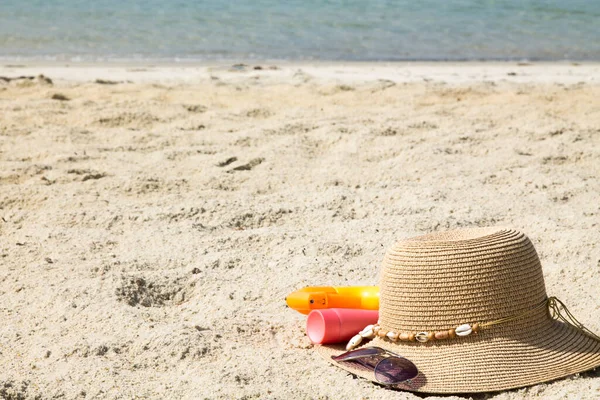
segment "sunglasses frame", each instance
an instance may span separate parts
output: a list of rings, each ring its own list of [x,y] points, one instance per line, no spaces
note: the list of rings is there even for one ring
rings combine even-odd
[[[409,360],[397,354],[379,347],[373,346],[350,351],[337,356],[331,356],[332,359],[337,362],[356,362],[367,368],[372,369],[377,382],[384,385],[394,385],[404,383],[411,384],[411,380],[415,378],[419,373],[417,367]],[[398,380],[394,380],[390,382],[386,382],[379,379],[378,375],[382,374],[387,376],[391,376],[385,372],[378,371],[384,364],[381,363],[390,363],[394,360],[404,360],[414,366],[416,373],[413,377]],[[370,357],[379,357],[384,357],[374,365],[373,364],[362,361],[362,359]]]

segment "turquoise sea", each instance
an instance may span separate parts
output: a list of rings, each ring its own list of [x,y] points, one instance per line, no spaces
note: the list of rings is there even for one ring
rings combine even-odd
[[[391,1],[383,0],[243,0],[235,1],[147,0],[0,0],[0,59],[44,59],[80,61],[125,60],[201,61],[220,60],[448,60],[600,60],[600,0],[556,0],[542,1],[520,0],[484,0],[480,1],[452,0]]]

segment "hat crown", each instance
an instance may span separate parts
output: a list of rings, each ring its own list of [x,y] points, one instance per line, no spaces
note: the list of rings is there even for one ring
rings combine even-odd
[[[522,313],[540,304],[547,297],[541,265],[533,245],[526,235],[516,230],[497,228],[473,228],[431,234],[397,242],[387,253],[383,262],[380,289],[380,325],[387,329],[402,332],[432,331],[452,328],[465,323],[484,322]]]

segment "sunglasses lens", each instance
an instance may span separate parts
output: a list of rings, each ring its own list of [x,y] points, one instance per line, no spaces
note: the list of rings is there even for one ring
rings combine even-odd
[[[374,371],[375,377],[379,383],[390,385],[398,383],[415,378],[418,374],[418,368],[410,361],[404,358],[392,357],[384,359],[377,364]]]
[[[378,347],[371,347],[367,348],[364,348],[347,352],[342,354],[338,356],[332,356],[333,361],[349,361],[355,359],[373,356],[385,353],[385,351]]]

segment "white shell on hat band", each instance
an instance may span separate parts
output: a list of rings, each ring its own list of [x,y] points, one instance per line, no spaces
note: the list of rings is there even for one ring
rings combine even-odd
[[[464,324],[459,326],[455,329],[456,336],[468,336],[470,333],[471,335],[472,330],[471,326],[468,324]]]

